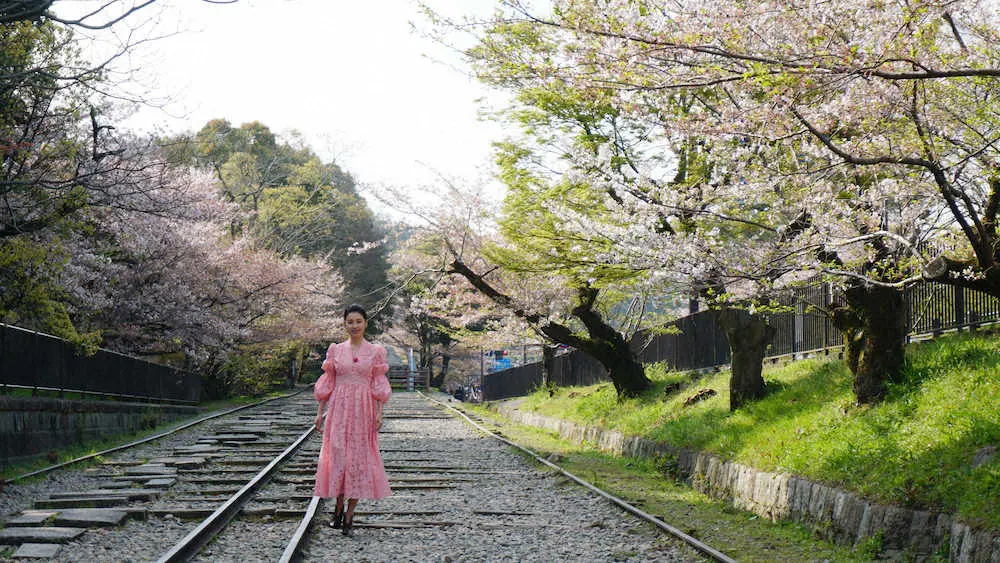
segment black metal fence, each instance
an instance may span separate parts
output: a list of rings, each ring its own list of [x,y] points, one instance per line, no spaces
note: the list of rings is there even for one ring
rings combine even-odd
[[[489,400],[525,394],[540,385],[542,380],[542,362],[537,362],[488,374],[483,379],[483,398]],[[557,386],[584,386],[607,380],[606,370],[599,362],[590,356],[579,351],[574,351],[554,357],[550,381]]]
[[[946,331],[1000,321],[1000,300],[980,292],[937,283],[925,283],[910,287],[905,295],[911,337],[933,335]],[[716,324],[713,311],[702,311],[679,319],[672,324],[675,330],[650,338],[645,348],[636,352],[641,363],[665,362],[672,370],[701,369],[726,365],[730,362],[730,348],[724,333]],[[843,346],[843,337],[827,316],[808,304],[824,306],[839,300],[827,284],[806,289],[797,299],[788,302],[789,312],[768,314],[770,324],[775,328],[775,335],[770,345],[767,358],[795,357]],[[493,400],[528,394],[542,383],[542,368],[539,362],[485,375],[483,383],[483,399]],[[557,357],[551,381],[558,386],[588,385],[608,379],[603,366],[582,352],[574,351]]]
[[[482,379],[482,395],[485,400],[492,400],[522,395],[530,392],[540,385],[543,379],[542,362],[535,362],[485,375]]]
[[[399,389],[422,389],[431,387],[428,376],[429,372],[427,368],[419,368],[411,372],[408,366],[402,365],[398,366],[390,366],[387,376],[391,387]]]
[[[125,399],[177,403],[198,403],[201,393],[201,379],[198,375],[101,349],[91,356],[78,355],[73,345],[62,339],[0,323],[0,386],[10,386],[101,395]]]
[[[947,330],[995,322],[1000,319],[1000,300],[983,293],[941,284],[920,284],[907,292],[907,304],[911,322],[911,334],[917,335],[932,334]]]

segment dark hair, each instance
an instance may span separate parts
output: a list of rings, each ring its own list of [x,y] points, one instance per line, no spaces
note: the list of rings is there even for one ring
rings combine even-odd
[[[345,309],[344,314],[344,318],[345,320],[350,313],[355,312],[360,314],[366,322],[368,320],[368,316],[366,311],[362,305],[356,304],[351,304]]]

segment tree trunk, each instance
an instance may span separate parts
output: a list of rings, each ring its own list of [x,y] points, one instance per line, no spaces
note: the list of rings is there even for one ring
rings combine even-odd
[[[749,402],[763,398],[766,392],[766,385],[762,375],[763,360],[768,346],[775,333],[775,329],[769,324],[764,316],[750,313],[743,309],[725,307],[715,311],[715,319],[727,336],[731,351],[730,410],[734,411]]]
[[[644,368],[633,352],[628,342],[620,332],[605,321],[601,314],[595,308],[596,300],[599,294],[599,290],[588,285],[577,288],[577,302],[572,311],[573,316],[580,320],[587,330],[590,337],[576,346],[596,359],[607,369],[609,377],[613,382],[619,398],[633,397],[650,388],[652,383],[645,375]]]
[[[567,331],[553,329],[552,325],[542,326],[542,332],[557,342],[572,341],[578,349],[598,361],[605,369],[615,388],[619,398],[633,397],[650,388],[653,383],[646,377],[643,365],[637,360],[628,343],[616,330],[602,321],[598,323],[593,319],[588,319],[587,326],[591,337],[587,339],[576,338],[572,339],[566,336]],[[579,313],[573,313],[579,318]]]
[[[450,361],[450,356],[447,354],[442,354],[442,365],[438,375],[431,379],[431,386],[440,389],[444,384],[447,374]]]
[[[583,324],[587,331],[587,337],[579,336],[567,326],[546,320],[540,313],[527,311],[519,307],[511,297],[498,291],[461,261],[456,258],[449,267],[449,273],[461,274],[477,289],[499,305],[506,308],[518,317],[536,326],[543,335],[554,342],[573,346],[599,361],[606,370],[620,398],[635,396],[651,387],[651,382],[645,375],[643,366],[634,355],[628,342],[620,332],[606,321],[595,307],[600,290],[585,283],[577,288],[577,300],[570,313]]]
[[[846,292],[847,307],[834,308],[833,323],[844,333],[845,345],[845,360],[853,376],[853,390],[858,404],[875,404],[884,399],[886,392],[886,381],[897,381],[902,371],[907,330],[907,321],[904,294],[900,289],[871,286],[866,287],[859,284],[848,288]]]
[[[421,339],[420,361],[416,367],[426,370],[428,380],[432,380],[434,378],[432,346],[430,331],[425,329],[421,331]]]
[[[547,387],[552,380],[555,367],[555,348],[551,346],[543,344],[542,349],[543,358],[542,361],[542,385]]]
[[[614,363],[614,367],[609,369],[609,373],[619,397],[631,397],[636,396],[641,392],[649,389],[652,385],[651,381],[646,377],[643,365],[636,360],[630,349],[626,344],[625,350],[626,354],[620,354],[620,349],[613,350],[619,359]]]

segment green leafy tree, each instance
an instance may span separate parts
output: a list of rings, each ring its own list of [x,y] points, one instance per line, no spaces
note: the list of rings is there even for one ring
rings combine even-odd
[[[288,141],[279,140],[264,124],[253,122],[234,127],[226,120],[217,119],[209,122],[190,139],[174,138],[172,153],[175,159],[209,169],[215,174],[223,197],[243,209],[244,215],[232,224],[233,235],[245,230],[262,245],[284,256],[296,255],[312,259],[321,259],[341,271],[346,284],[344,300],[370,303],[379,301],[386,286],[388,264],[380,244],[383,234],[366,202],[359,194],[353,177],[335,163],[324,163],[296,137]]]
[[[483,77],[495,85],[538,99],[565,91],[561,99],[602,100],[614,115],[647,127],[670,153],[677,139],[702,139],[721,172],[686,186],[699,192],[668,213],[668,225],[674,229],[686,210],[715,215],[718,231],[726,231],[720,220],[742,222],[743,247],[698,256],[708,269],[707,288],[717,295],[733,294],[732,287],[718,287],[720,279],[738,274],[751,284],[787,284],[795,275],[833,278],[846,288],[847,307],[833,316],[848,332],[848,355],[859,403],[877,402],[885,393],[885,382],[901,373],[904,336],[902,289],[924,277],[997,294],[996,221],[999,182],[995,182],[995,114],[992,101],[997,86],[995,10],[977,2],[878,4],[848,0],[812,5],[789,2],[777,7],[709,0],[673,5],[557,1],[545,13],[518,1],[505,3],[495,18],[480,25],[453,26],[478,35],[479,43],[470,53]],[[607,137],[605,155],[573,154],[573,162],[595,185],[603,174],[612,200],[625,185],[654,184],[656,159],[644,158],[633,167],[617,138]],[[675,112],[677,99],[694,100],[693,111]],[[708,247],[726,237],[686,237]],[[682,237],[668,237],[675,250],[689,251]],[[653,238],[644,238],[644,246],[660,249]],[[639,216],[646,205],[625,209]]]
[[[0,254],[7,267],[0,269],[4,319],[92,345],[99,341],[99,328],[80,336],[75,326],[83,315],[66,287],[61,269],[73,257],[66,244],[75,232],[87,232],[86,215],[125,210],[169,216],[176,203],[169,167],[147,140],[116,132],[103,115],[107,106],[97,94],[106,83],[99,69],[89,68],[76,49],[73,29],[47,18],[31,22],[16,17],[0,26],[0,243]]]
[[[26,327],[64,338],[78,345],[85,352],[93,351],[101,342],[101,331],[80,332],[71,318],[71,301],[62,282],[62,276],[65,264],[68,258],[57,240],[49,240],[46,245],[26,237],[10,237],[0,240],[0,288],[0,322]]]
[[[613,267],[607,268],[589,258],[583,246],[602,247],[605,242],[598,237],[588,240],[566,237],[559,217],[533,205],[533,197],[549,188],[508,161],[511,178],[498,233],[494,233],[485,211],[487,204],[474,194],[464,193],[452,184],[447,191],[448,203],[419,213],[429,223],[423,236],[427,255],[434,256],[429,271],[460,276],[497,307],[552,342],[573,346],[592,356],[604,366],[621,396],[635,395],[648,388],[650,383],[629,345],[644,310],[629,309],[639,316],[623,315],[611,321],[621,300],[621,287],[634,283],[636,276],[631,272]],[[577,193],[580,213],[588,209],[586,190],[575,190],[574,186],[560,184],[551,188]],[[391,196],[394,201],[407,201],[398,193]],[[407,202],[408,209],[420,209],[419,205]]]

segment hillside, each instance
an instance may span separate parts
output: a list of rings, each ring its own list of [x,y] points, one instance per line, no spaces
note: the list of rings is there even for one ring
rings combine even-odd
[[[891,385],[887,401],[874,407],[857,407],[852,399],[850,375],[842,361],[834,359],[810,359],[764,370],[769,392],[765,399],[732,413],[728,409],[728,371],[703,376],[665,371],[661,366],[650,366],[647,373],[654,381],[654,388],[640,397],[619,402],[610,383],[585,387],[540,389],[523,402],[521,409],[580,423],[600,426],[705,452],[764,470],[784,472],[854,491],[879,502],[956,514],[971,525],[1000,529],[1000,456],[996,454],[1000,441],[1000,339],[995,332],[952,335],[908,346],[906,368],[902,380]],[[716,394],[685,407],[686,400],[708,388]]]

